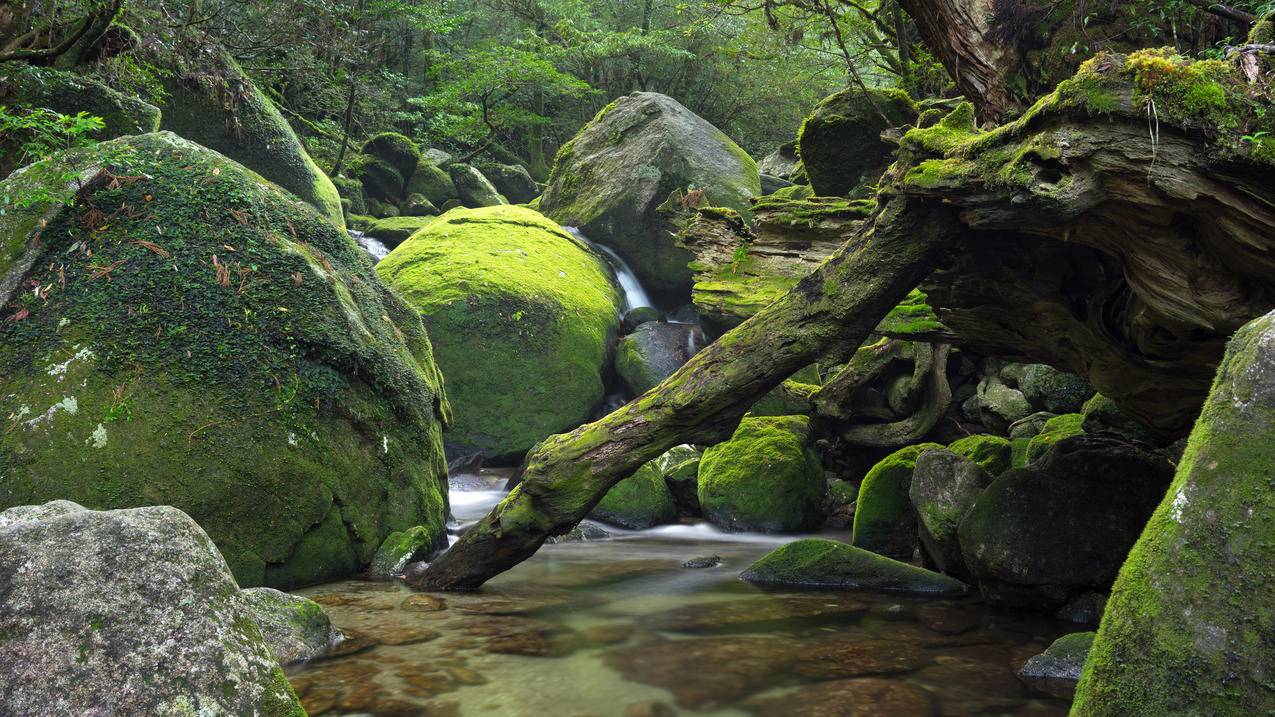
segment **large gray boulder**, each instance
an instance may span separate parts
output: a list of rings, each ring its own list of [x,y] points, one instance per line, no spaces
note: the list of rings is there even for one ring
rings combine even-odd
[[[561,224],[580,227],[588,236],[616,250],[629,263],[647,288],[662,295],[690,296],[691,272],[686,266],[693,258],[690,252],[675,245],[671,220],[657,209],[676,191],[703,190],[707,204],[730,207],[750,217],[750,199],[760,194],[760,178],[755,162],[724,133],[673,99],[662,94],[639,92],[619,99],[606,108],[559,152],[539,209]]]
[[[499,193],[511,203],[518,204],[525,204],[533,200],[540,195],[540,187],[525,167],[518,165],[511,165],[495,163],[490,163],[479,166],[480,171],[491,183]]]
[[[1102,436],[1081,435],[1057,442],[1037,464],[1005,473],[982,492],[960,524],[958,532],[962,555],[985,598],[991,603],[1035,609],[1054,610],[1082,591],[1108,589],[1171,479],[1174,467],[1165,458],[1137,445]]]
[[[167,505],[97,513],[65,501],[40,507],[19,507],[0,513],[0,681],[0,714],[22,717],[42,715],[141,715],[164,717],[199,715],[258,715],[262,717],[298,717],[305,714],[251,614],[228,567],[205,532],[187,515]]]
[[[917,457],[909,490],[911,501],[916,511],[920,542],[935,565],[944,573],[965,577],[968,573],[960,549],[957,532],[960,523],[984,489],[992,482],[992,478],[977,462],[949,450],[926,450]]]

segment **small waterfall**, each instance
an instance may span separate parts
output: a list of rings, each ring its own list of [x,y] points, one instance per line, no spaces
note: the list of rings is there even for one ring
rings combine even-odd
[[[389,248],[384,245],[381,241],[371,237],[360,231],[351,229],[347,231],[360,247],[361,247],[369,253],[378,262],[385,258],[390,252]]]
[[[608,247],[592,241],[576,227],[563,226],[566,231],[586,245],[596,249],[606,257],[614,272],[625,299],[625,312],[641,307],[654,307],[653,303],[630,267],[618,254]]]

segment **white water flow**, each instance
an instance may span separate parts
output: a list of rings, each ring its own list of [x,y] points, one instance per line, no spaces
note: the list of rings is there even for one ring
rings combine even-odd
[[[625,303],[625,312],[641,307],[655,307],[631,268],[616,252],[604,245],[594,242],[576,227],[563,226],[566,231],[586,245],[595,248],[606,257],[614,272],[618,283],[624,295]]]
[[[378,262],[385,258],[390,252],[389,248],[385,246],[382,242],[363,233],[363,232],[351,229],[347,231],[360,247],[361,247],[369,253]]]

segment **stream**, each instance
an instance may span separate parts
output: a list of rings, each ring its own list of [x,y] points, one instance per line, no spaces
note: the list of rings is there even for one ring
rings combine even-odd
[[[545,545],[534,557],[492,581],[481,593],[418,593],[399,583],[347,581],[313,587],[301,593],[321,603],[348,638],[335,656],[288,670],[309,715],[580,717],[855,715],[911,717],[915,715],[1000,715],[1020,717],[1065,717],[1067,703],[1030,696],[1013,674],[1016,667],[1077,626],[1033,616],[988,610],[975,600],[949,601],[847,592],[761,590],[736,577],[749,563],[796,536],[725,534],[705,524],[685,524],[632,532],[608,528],[611,539]],[[506,473],[485,470],[481,476],[453,476],[451,500],[458,527],[481,518],[502,496]],[[716,568],[692,569],[681,566],[687,559],[716,555],[723,560]]]

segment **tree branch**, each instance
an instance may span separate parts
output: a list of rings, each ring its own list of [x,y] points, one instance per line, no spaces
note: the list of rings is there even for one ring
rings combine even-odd
[[[1207,0],[1186,0],[1192,5],[1212,14],[1229,19],[1242,24],[1251,24],[1257,21],[1257,16],[1245,11],[1225,5]]]

